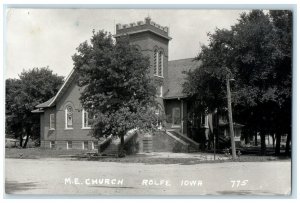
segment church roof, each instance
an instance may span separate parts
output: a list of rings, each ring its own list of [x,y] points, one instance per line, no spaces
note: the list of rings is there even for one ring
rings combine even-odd
[[[56,95],[47,101],[43,103],[37,105],[36,108],[43,108],[50,107],[54,106],[56,102],[64,93],[70,85],[73,80],[74,79],[76,74],[75,73],[74,69],[72,69],[70,74],[66,77],[64,82],[62,86],[60,88]]]
[[[165,92],[163,98],[165,99],[169,99],[184,98],[187,96],[182,92],[183,88],[182,86],[186,79],[186,75],[183,73],[184,71],[193,70],[198,67],[199,67],[200,63],[199,61],[195,61],[194,58],[189,58],[185,59],[182,59],[170,61],[168,63],[168,73],[167,88]],[[56,95],[47,101],[36,106],[36,108],[45,108],[54,106],[56,102],[63,94],[67,89],[74,78],[76,74],[74,74],[74,69],[72,69],[72,70],[68,77],[66,78],[64,83],[59,90]]]
[[[52,98],[45,102],[37,105],[36,108],[41,108],[48,107],[51,102],[53,101],[54,97],[52,97]]]
[[[194,60],[194,58],[186,58],[188,59],[184,59],[169,61],[168,64],[168,88],[165,92],[163,98],[166,99],[183,98],[187,96],[182,92],[183,88],[182,86],[183,84],[186,80],[186,75],[183,73],[184,71],[193,70],[198,67],[199,67],[200,63],[199,61]]]

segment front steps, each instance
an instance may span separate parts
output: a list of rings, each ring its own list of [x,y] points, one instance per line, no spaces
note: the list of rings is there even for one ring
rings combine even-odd
[[[151,143],[153,143],[152,148],[153,149],[149,151],[158,152],[176,152],[187,153],[198,152],[199,150],[199,144],[186,136],[175,130],[169,129],[171,130],[161,131],[153,135],[151,139],[152,139]],[[120,138],[112,138],[110,139],[109,143],[107,139],[108,146],[107,144],[106,148],[103,146],[101,151],[99,147],[99,153],[103,155],[117,155],[119,151],[120,143]],[[124,144],[128,146],[134,144],[129,142],[134,136],[138,136],[136,130],[132,130],[127,133],[124,137]],[[143,145],[143,140],[141,137],[137,137],[134,142],[138,141],[140,145]],[[140,150],[144,151],[143,146],[140,146],[139,152]]]
[[[199,151],[199,143],[196,142],[190,138],[175,130],[170,129],[166,131],[169,136],[170,134],[180,140],[188,145],[188,152],[195,152]]]
[[[121,141],[119,137],[115,138],[113,137],[110,142],[108,146],[101,152],[100,150],[99,152],[100,154],[105,155],[117,155],[118,153],[121,142]],[[129,131],[128,132],[124,137],[124,144],[125,144],[132,138],[137,134],[136,129],[133,129]]]

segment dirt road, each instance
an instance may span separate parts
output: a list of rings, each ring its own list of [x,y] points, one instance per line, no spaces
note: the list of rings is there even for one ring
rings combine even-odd
[[[275,195],[286,195],[290,194],[291,188],[291,161],[249,162],[231,162],[187,165],[171,164],[120,163],[92,161],[79,161],[63,159],[5,159],[6,194],[39,194],[58,195],[62,194],[83,195],[189,195]]]

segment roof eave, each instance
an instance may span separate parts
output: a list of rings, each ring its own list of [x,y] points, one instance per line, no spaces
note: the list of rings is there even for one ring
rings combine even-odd
[[[44,113],[44,110],[40,109],[34,109],[36,110],[32,110],[31,113]]]
[[[184,99],[188,97],[189,96],[185,96],[184,95],[180,96],[167,96],[162,98],[167,100],[171,99]]]

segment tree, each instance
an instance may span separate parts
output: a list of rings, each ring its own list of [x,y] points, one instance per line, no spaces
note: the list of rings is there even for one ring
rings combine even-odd
[[[235,25],[232,29],[236,34],[236,45],[234,48],[236,56],[238,85],[237,95],[241,108],[245,109],[250,106],[247,112],[251,114],[247,117],[252,117],[250,125],[254,123],[256,129],[261,133],[262,147],[262,153],[264,153],[265,148],[264,135],[276,133],[278,145],[280,142],[280,134],[288,134],[290,137],[291,115],[291,75],[292,63],[291,65],[292,14],[290,11],[271,11],[267,13],[260,11],[253,11],[246,15],[242,15],[239,24]],[[277,153],[279,151],[277,146]]]
[[[149,74],[149,59],[143,56],[141,52],[134,46],[130,45],[128,37],[121,37],[114,41],[111,35],[104,31],[94,32],[89,45],[86,41],[77,48],[78,53],[73,56],[75,70],[78,74],[78,85],[83,88],[80,99],[83,107],[95,115],[92,129],[94,137],[98,138],[104,136],[113,135],[120,138],[121,144],[120,156],[124,156],[123,150],[124,144],[124,136],[128,130],[135,128],[143,130],[153,130],[157,120],[157,118],[154,111],[156,107],[155,98],[156,91],[155,86]]]
[[[6,136],[12,136],[20,139],[20,147],[26,147],[30,135],[33,138],[38,138],[39,132],[39,114],[33,114],[31,111],[35,109],[35,106],[50,99],[50,98],[54,96],[63,82],[63,77],[53,74],[52,70],[47,67],[45,68],[34,68],[27,71],[24,70],[19,76],[19,79],[7,79],[6,82]],[[26,140],[22,139],[26,136]]]
[[[225,29],[221,30],[217,29],[214,34],[209,34],[210,42],[208,46],[203,46],[200,54],[196,59],[202,61],[202,65],[197,69],[188,73],[188,81],[185,85],[185,91],[194,97],[198,95],[207,104],[217,107],[223,102],[215,103],[224,99],[224,78],[228,73],[236,80],[233,84],[234,119],[245,124],[248,132],[260,132],[262,153],[265,153],[265,148],[264,135],[276,132],[279,135],[285,133],[290,134],[291,116],[291,41],[291,11],[273,11],[267,12],[259,10],[254,10],[250,12],[241,14],[239,22],[228,30]],[[220,86],[212,90],[215,97],[202,96],[206,91],[210,91],[213,83]],[[285,121],[278,125],[283,116]],[[204,81],[200,75],[206,75]]]

